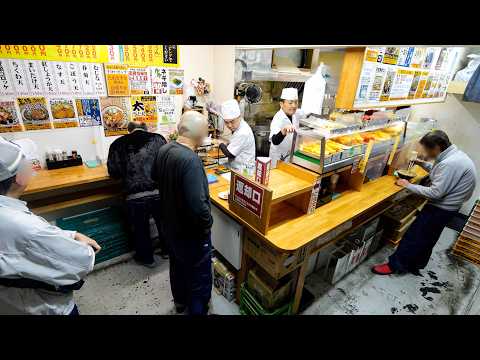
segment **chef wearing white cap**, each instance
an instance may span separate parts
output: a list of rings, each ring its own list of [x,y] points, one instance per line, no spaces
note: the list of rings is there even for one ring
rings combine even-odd
[[[270,134],[269,138],[271,143],[269,155],[272,160],[272,167],[275,167],[278,160],[289,162],[293,139],[293,133],[299,126],[299,116],[301,116],[300,111],[298,108],[298,92],[296,88],[283,88],[280,99],[280,110],[276,113],[271,122],[270,129]]]
[[[75,231],[64,230],[52,225],[42,218],[35,215],[28,208],[25,202],[18,200],[32,178],[32,166],[25,156],[25,150],[10,142],[0,141],[0,286],[0,314],[32,314],[77,315],[78,311],[73,298],[73,291],[81,287],[84,277],[93,269],[95,258],[94,250],[99,251],[100,247],[94,240]]]
[[[237,171],[241,171],[247,165],[255,163],[255,141],[252,129],[241,116],[241,112],[238,103],[235,99],[231,99],[224,102],[221,106],[221,114],[226,125],[232,133],[231,138],[227,146],[223,143],[219,146],[221,151],[228,157],[230,168]]]

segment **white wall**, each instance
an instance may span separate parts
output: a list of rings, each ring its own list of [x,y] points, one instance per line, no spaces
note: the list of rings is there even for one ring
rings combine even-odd
[[[478,179],[476,190],[474,195],[470,201],[463,206],[462,212],[467,214],[473,206],[474,201],[480,197],[480,103],[463,102],[460,95],[456,95],[448,94],[445,102],[443,103],[416,105],[412,107],[412,119],[417,119],[423,117],[429,117],[437,120],[439,128],[445,131],[449,136],[453,144],[455,144],[471,158],[477,167]]]
[[[7,139],[30,138],[37,144],[41,160],[44,161],[46,151],[48,147],[57,147],[67,151],[76,150],[82,155],[85,160],[95,159],[97,156],[102,159],[107,159],[110,144],[118,137],[105,137],[101,127],[94,128],[85,128],[63,129],[31,131],[18,133],[7,133],[0,135]],[[215,46],[209,45],[180,45],[180,68],[183,68],[185,73],[185,83],[189,84],[192,78],[202,77],[211,83],[214,89],[217,87],[223,90],[221,78],[221,74],[217,74],[215,83],[215,68],[214,64],[215,50]],[[180,116],[183,103],[183,96],[177,96],[176,103],[178,117]],[[226,53],[224,49],[220,49],[217,55],[218,60],[223,60]],[[233,57],[232,60],[232,79],[231,92],[233,95]],[[226,68],[222,64],[219,69]]]
[[[218,45],[214,47],[214,67],[213,90],[215,103],[221,103],[234,97],[234,81],[235,45]]]

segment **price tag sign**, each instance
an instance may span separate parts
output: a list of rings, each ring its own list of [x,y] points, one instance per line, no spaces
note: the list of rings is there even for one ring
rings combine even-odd
[[[358,170],[360,162],[362,161],[362,157],[360,156],[356,158],[355,157],[353,164],[352,163],[351,174],[352,174],[356,173]]]

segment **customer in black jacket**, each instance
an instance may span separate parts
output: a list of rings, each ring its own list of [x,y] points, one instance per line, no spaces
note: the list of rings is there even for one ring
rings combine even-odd
[[[156,156],[161,147],[166,144],[164,137],[159,134],[148,132],[146,124],[138,122],[129,122],[128,127],[129,133],[115,140],[110,147],[108,159],[108,170],[111,177],[121,179],[123,183],[129,217],[132,223],[136,250],[135,260],[139,263],[148,267],[155,267],[157,263],[154,258],[152,242],[150,235],[150,215],[154,218],[160,238],[161,256],[166,259],[166,251],[161,228],[161,218],[157,212],[161,199],[158,192],[157,184],[151,177],[153,164]]]
[[[154,167],[152,177],[158,181],[160,196],[162,200],[160,204],[161,216],[164,221],[164,232],[170,252],[170,274],[171,288],[177,312],[183,312],[187,307],[189,314],[207,315],[212,287],[211,260],[211,241],[210,230],[213,222],[211,213],[208,184],[202,162],[194,151],[197,146],[201,145],[208,132],[208,123],[205,116],[195,111],[188,111],[183,114],[178,126],[179,136],[176,142],[172,142],[160,149]]]

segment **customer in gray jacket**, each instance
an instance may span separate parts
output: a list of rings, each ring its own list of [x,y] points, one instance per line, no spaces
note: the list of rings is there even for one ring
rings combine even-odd
[[[429,200],[427,204],[407,231],[394,254],[390,256],[388,263],[372,267],[373,272],[380,275],[387,275],[393,273],[410,272],[416,274],[427,265],[433,249],[445,227],[462,206],[473,194],[476,184],[476,170],[472,161],[466,154],[450,143],[448,136],[443,131],[437,130],[425,135],[420,141],[427,158],[435,160],[433,164],[423,161],[416,162],[430,173],[429,178],[431,182],[429,186],[415,185],[405,180],[398,180],[397,185],[405,187],[411,192],[425,197]]]
[[[74,231],[66,231],[50,224],[46,220],[31,213],[24,202],[19,199],[32,177],[33,172],[31,164],[26,159],[20,147],[15,144],[1,141],[0,146],[0,314],[36,314],[79,315],[73,297],[73,290],[82,286],[84,277],[93,269],[95,257],[94,251],[99,251],[100,247],[93,239]]]

